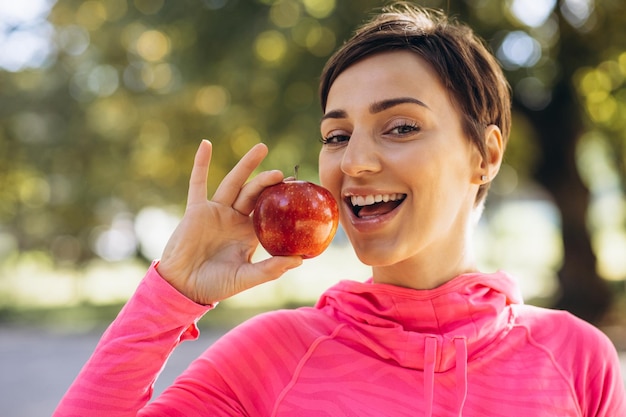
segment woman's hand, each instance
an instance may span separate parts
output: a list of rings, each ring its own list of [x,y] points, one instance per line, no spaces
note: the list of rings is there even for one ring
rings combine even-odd
[[[299,266],[302,262],[301,257],[272,257],[254,264],[251,258],[258,244],[250,216],[258,196],[264,188],[279,182],[284,178],[280,171],[265,171],[246,183],[249,177],[268,153],[267,146],[259,143],[249,150],[221,182],[211,200],[207,200],[207,178],[212,150],[211,142],[204,140],[197,151],[191,175],[186,209],[183,217],[167,244],[157,268],[160,275],[185,296],[200,304],[209,304],[217,302],[257,285],[277,278],[288,270]]]

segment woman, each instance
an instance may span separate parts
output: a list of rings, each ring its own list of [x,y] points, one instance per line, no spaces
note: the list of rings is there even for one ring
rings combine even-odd
[[[148,405],[153,383],[170,352],[180,341],[198,336],[195,322],[222,299],[279,276],[302,263],[299,257],[273,257],[255,264],[249,261],[257,245],[249,215],[261,190],[284,179],[279,171],[265,171],[245,183],[267,153],[265,145],[254,146],[224,179],[209,202],[205,191],[212,144],[205,141],[199,147],[192,171],[186,212],[159,261],[153,264],[138,289],[104,335],[94,353],[58,407],[55,416],[294,416],[611,416],[626,415],[626,401],[615,350],[609,340],[596,329],[566,313],[523,305],[514,281],[504,273],[487,274],[477,271],[470,238],[489,185],[499,170],[510,128],[509,89],[498,64],[469,29],[434,12],[405,5],[389,9],[369,22],[330,59],[323,73],[320,90],[323,113],[321,128],[323,146],[319,156],[320,179],[340,204],[340,221],[361,261],[372,266],[372,278],[365,282],[342,281],[323,294],[315,307],[267,313],[240,325],[209,348],[163,394]]]

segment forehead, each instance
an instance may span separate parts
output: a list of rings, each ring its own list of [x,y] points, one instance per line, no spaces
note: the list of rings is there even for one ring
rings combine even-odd
[[[326,110],[361,104],[368,105],[373,102],[384,100],[395,97],[413,97],[435,108],[450,106],[449,94],[431,65],[417,54],[409,51],[394,51],[376,54],[360,60],[350,66],[340,73],[331,86],[329,91]]]

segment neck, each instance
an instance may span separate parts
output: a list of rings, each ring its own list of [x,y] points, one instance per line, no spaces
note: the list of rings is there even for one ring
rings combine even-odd
[[[455,243],[444,242],[436,248],[429,248],[432,250],[425,250],[421,253],[395,264],[383,266],[376,266],[372,267],[374,282],[388,284],[420,290],[432,289],[440,286],[460,275],[478,271],[471,243],[471,237],[469,233],[464,239],[458,239]]]

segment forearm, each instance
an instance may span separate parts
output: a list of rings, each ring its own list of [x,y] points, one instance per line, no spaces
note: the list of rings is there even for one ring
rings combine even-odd
[[[171,352],[180,341],[187,339],[194,339],[198,335],[195,323],[210,307],[201,306],[182,296],[159,276],[153,264],[135,293],[102,337],[92,356],[83,368],[61,401],[53,417],[78,416],[134,416],[149,400],[152,394],[153,384]]]

